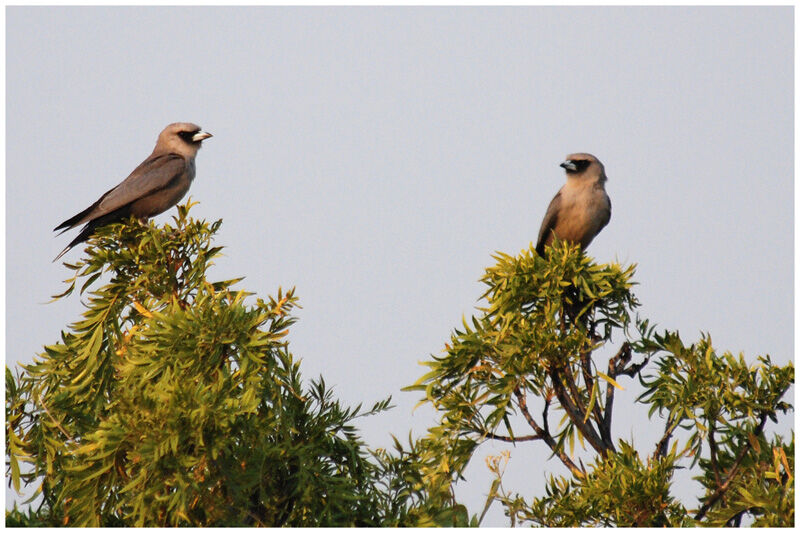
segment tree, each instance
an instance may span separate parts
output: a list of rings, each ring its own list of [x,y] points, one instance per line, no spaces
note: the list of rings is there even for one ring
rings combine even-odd
[[[793,365],[775,366],[767,355],[758,357],[756,364],[748,364],[742,355],[717,354],[708,335],[687,347],[676,332],[655,333],[653,326],[633,313],[639,304],[632,291],[634,266],[599,265],[567,243],[556,243],[543,259],[532,248],[515,257],[500,253],[481,281],[487,286],[480,314],[453,333],[443,356],[435,356],[425,364],[431,369],[410,390],[424,391],[424,398],[441,414],[440,423],[415,445],[428,495],[454,504],[452,489],[481,443],[494,440],[524,445],[542,445],[567,468],[569,475],[549,478],[545,495],[531,498],[505,492],[501,480],[508,457],[497,457],[488,465],[495,474],[486,507],[498,500],[512,521],[544,526],[641,526],[742,525],[794,525],[793,432],[789,442],[766,431],[767,423],[792,408],[783,398],[795,378]],[[615,392],[623,378],[637,378],[645,388],[637,402],[665,420],[655,449],[638,452],[632,442],[612,437]],[[691,509],[672,491],[671,480],[676,468],[692,467],[705,493]],[[576,438],[592,459],[588,466],[573,453]],[[556,409],[564,416],[554,427],[552,416]]]
[[[99,228],[83,259],[67,267],[75,271],[66,291],[54,298],[66,298],[79,284],[82,295],[107,274],[109,281],[89,294],[84,316],[16,376],[6,368],[6,440],[9,483],[19,490],[22,483],[38,485],[39,509],[6,513],[8,525],[143,526],[238,526],[251,525],[328,526],[398,524],[403,518],[404,502],[379,490],[382,485],[399,486],[380,465],[404,474],[388,455],[382,464],[374,460],[355,430],[353,420],[388,409],[388,400],[377,402],[369,411],[341,406],[321,378],[305,387],[286,341],[297,302],[293,289],[248,305],[249,293],[231,288],[238,280],[207,282],[207,270],[221,250],[210,243],[221,222],[208,223],[188,218],[189,204],[179,207],[173,225],[142,225],[135,221]]]
[[[239,279],[209,282],[207,272],[220,250],[211,241],[220,224],[190,219],[189,204],[180,207],[173,223],[160,227],[131,221],[100,228],[86,249],[87,258],[68,266],[74,273],[60,299],[79,289],[88,295],[84,315],[20,373],[6,369],[6,443],[8,483],[18,490],[23,483],[37,488],[38,508],[6,512],[7,525],[150,526],[352,526],[476,526],[493,502],[500,501],[512,522],[551,526],[614,525],[794,525],[793,435],[786,441],[767,425],[792,408],[783,398],[794,379],[793,365],[776,366],[764,355],[753,366],[740,355],[717,354],[708,335],[687,347],[676,332],[655,333],[655,328],[633,313],[639,304],[632,292],[634,267],[596,264],[575,248],[558,243],[541,259],[532,248],[515,257],[502,254],[484,276],[486,306],[451,336],[444,355],[426,363],[431,369],[409,390],[424,391],[424,400],[441,413],[440,423],[406,445],[395,439],[394,450],[369,450],[352,425],[358,417],[378,414],[390,406],[387,398],[365,411],[338,403],[321,378],[305,385],[286,341],[297,302],[293,289],[249,304],[250,293],[232,289]],[[569,475],[550,477],[545,494],[532,498],[506,492],[501,481],[508,456],[489,461],[495,476],[482,514],[471,514],[452,492],[478,447],[488,439],[541,448],[562,463]],[[615,393],[623,379],[637,378],[644,388],[638,403],[665,422],[653,449],[641,451],[612,433]],[[705,494],[691,509],[675,493],[670,483],[676,468],[692,468]],[[551,415],[560,410],[564,416],[559,424]]]

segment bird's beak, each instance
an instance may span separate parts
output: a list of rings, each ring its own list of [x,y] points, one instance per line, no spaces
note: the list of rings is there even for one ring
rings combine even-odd
[[[207,132],[201,131],[192,136],[192,141],[195,142],[199,142],[205,139],[212,137],[212,134],[211,134]]]
[[[559,166],[565,169],[566,170],[576,171],[577,169],[576,165],[570,160],[566,160],[559,165]]]

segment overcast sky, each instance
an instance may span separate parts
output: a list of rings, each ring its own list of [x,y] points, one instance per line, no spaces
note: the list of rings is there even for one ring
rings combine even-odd
[[[605,164],[613,210],[610,223],[588,250],[600,262],[638,263],[636,291],[643,315],[691,342],[709,331],[718,350],[743,351],[750,360],[767,352],[781,365],[793,359],[793,78],[793,8],[8,8],[6,14],[6,363],[31,360],[83,311],[77,296],[48,305],[49,296],[61,292],[69,271],[51,260],[76,234],[53,237],[52,227],[86,207],[123,178],[150,153],[160,130],[171,121],[194,121],[213,134],[198,155],[192,216],[224,221],[216,243],[227,248],[210,275],[215,280],[246,276],[239,286],[263,297],[296,285],[302,308],[288,338],[306,379],[322,374],[346,404],[371,403],[393,394],[396,409],[361,424],[371,446],[388,446],[390,432],[404,440],[411,428],[418,435],[434,421],[429,410],[411,411],[420,394],[399,392],[426,371],[417,363],[441,352],[453,328],[472,313],[483,288],[478,281],[495,250],[515,254],[535,240],[545,209],[565,178],[558,164],[570,152],[592,152]],[[542,443],[513,448],[507,486],[529,497],[542,494],[544,472],[563,472]],[[503,447],[480,447],[459,494],[478,513],[489,485],[483,458]],[[654,443],[664,424],[647,424],[644,406],[616,416],[618,437]],[[496,505],[485,524],[508,524]],[[634,399],[640,391],[630,380],[623,397]],[[80,245],[64,258],[72,261],[82,253]],[[174,210],[155,219],[168,221]]]

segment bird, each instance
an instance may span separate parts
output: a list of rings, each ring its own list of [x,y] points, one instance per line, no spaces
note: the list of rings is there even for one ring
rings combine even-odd
[[[551,201],[544,217],[539,233],[535,250],[543,258],[545,247],[551,244],[554,235],[560,239],[577,243],[583,251],[608,223],[611,215],[611,202],[604,188],[607,178],[603,164],[593,155],[586,153],[569,154],[559,166],[565,169],[567,181]]]
[[[176,205],[188,191],[195,176],[195,158],[204,140],[213,136],[196,124],[185,122],[178,122],[167,125],[160,133],[153,151],[130,175],[87,208],[55,227],[54,231],[62,230],[59,234],[82,224],[86,224],[80,232],[53,261],[55,262],[76,245],[89,239],[97,228],[133,216],[142,221],[159,214]]]

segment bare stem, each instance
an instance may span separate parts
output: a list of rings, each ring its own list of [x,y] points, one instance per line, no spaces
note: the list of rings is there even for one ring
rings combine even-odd
[[[613,405],[615,388],[611,383],[606,383],[606,398],[603,421],[602,420],[601,431],[610,443],[611,440],[611,426],[613,411]],[[609,360],[608,365],[608,374],[613,380],[620,374],[619,367],[624,367],[631,357],[631,345],[626,341],[620,348],[616,355]]]
[[[515,437],[500,435],[490,432],[485,434],[486,437],[495,440],[506,442],[512,442],[510,443],[529,441],[537,440],[541,440],[543,438],[538,435],[530,435]]]
[[[590,423],[584,423],[583,417],[581,410],[567,393],[557,369],[550,369],[550,375],[556,395],[569,418],[594,449],[605,458],[609,449],[613,449],[613,447],[607,447]]]
[[[678,426],[677,422],[672,422],[668,419],[666,423],[665,432],[661,439],[657,444],[654,453],[654,458],[658,459],[664,457],[666,454],[668,444],[672,434]]]
[[[714,434],[715,432],[713,421],[709,425],[709,431],[708,438],[710,453],[710,457],[712,468],[714,472],[716,484],[719,486],[720,484],[720,475],[718,461],[717,459],[718,449]]]
[[[585,477],[585,472],[578,467],[559,447],[548,431],[545,431],[533,418],[528,409],[526,396],[524,391],[517,387],[514,392],[517,398],[520,409],[525,419],[538,436],[548,445],[555,455],[557,455],[564,465],[575,475],[581,478]],[[545,413],[546,413],[549,402],[546,402]],[[545,417],[545,424],[547,423]]]
[[[43,400],[39,397],[37,393],[33,393],[35,394],[35,402],[39,404],[50,419],[69,441],[73,439],[70,435],[52,415],[47,408],[47,407]]]
[[[731,483],[735,477],[744,458],[752,447],[749,440],[748,440],[741,449],[729,470],[724,482],[719,486],[700,509],[693,519],[697,521],[701,520],[712,506],[726,493]],[[760,421],[753,433],[757,437],[762,431],[767,419],[767,414],[763,412],[760,416]]]

